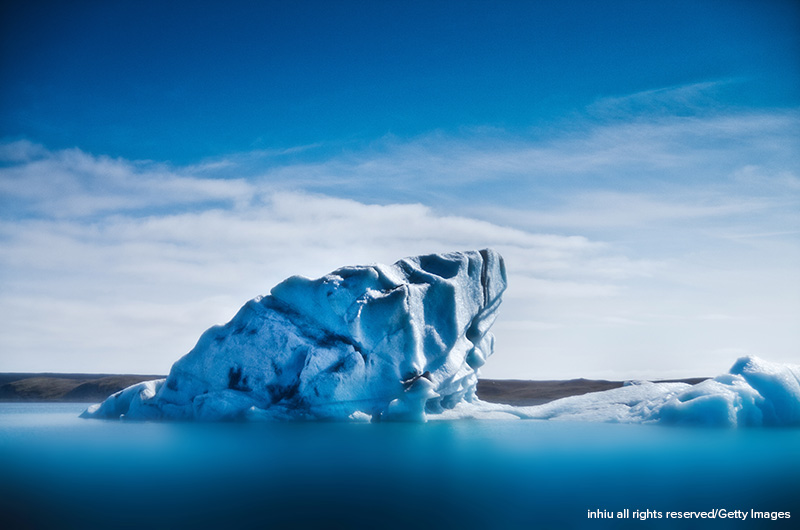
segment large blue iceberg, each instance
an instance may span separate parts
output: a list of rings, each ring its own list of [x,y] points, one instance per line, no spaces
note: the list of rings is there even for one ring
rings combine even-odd
[[[89,408],[83,417],[103,418],[224,420],[240,418],[353,419],[425,421],[428,413],[439,413],[462,402],[474,402],[479,369],[493,352],[494,339],[489,330],[494,321],[507,283],[503,258],[490,249],[406,258],[390,266],[382,265],[344,267],[315,280],[294,276],[275,286],[269,295],[248,301],[228,324],[207,329],[193,350],[176,362],[165,380],[151,381],[130,387]]]

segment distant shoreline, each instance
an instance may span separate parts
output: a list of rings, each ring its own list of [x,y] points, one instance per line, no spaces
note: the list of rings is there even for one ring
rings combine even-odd
[[[131,385],[144,381],[167,377],[163,375],[111,374],[49,373],[0,373],[0,402],[75,402],[96,403],[104,400],[110,395]],[[513,380],[481,379],[478,383],[477,393],[479,398],[485,401],[521,406],[537,405],[565,397],[617,388],[624,385],[623,381],[592,380],[586,379],[530,381],[526,380]],[[708,378],[699,377],[668,381],[695,384]]]
[[[162,375],[99,374],[58,373],[0,373],[0,402],[75,402],[96,403],[102,401],[112,394],[136,383],[166,377]]]

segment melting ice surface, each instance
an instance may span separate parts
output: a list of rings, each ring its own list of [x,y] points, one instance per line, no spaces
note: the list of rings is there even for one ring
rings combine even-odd
[[[635,423],[707,424],[729,426],[800,425],[800,366],[775,364],[753,357],[740,358],[728,373],[692,386],[681,383],[633,383],[617,389],[566,398],[535,407],[515,407],[481,402],[475,395],[479,369],[493,352],[494,338],[490,331],[507,284],[503,258],[492,249],[405,258],[392,265],[346,266],[316,280],[294,276],[275,286],[269,295],[250,300],[228,324],[211,328],[203,334],[194,349],[174,364],[168,378],[134,385],[89,408],[82,416],[96,418],[225,420],[237,418],[264,419],[328,419],[425,421],[430,419],[491,418],[553,419]]]

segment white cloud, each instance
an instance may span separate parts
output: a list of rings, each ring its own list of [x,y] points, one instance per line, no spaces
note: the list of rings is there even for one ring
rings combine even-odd
[[[265,292],[291,273],[318,276],[346,263],[391,262],[406,255],[493,246],[507,258],[510,287],[497,325],[498,353],[485,369],[487,376],[541,378],[590,376],[651,377],[716,373],[709,367],[732,362],[722,352],[758,353],[780,361],[795,355],[800,338],[791,322],[800,314],[798,225],[797,113],[776,115],[726,116],[603,124],[548,138],[480,130],[460,138],[436,134],[406,142],[390,139],[366,149],[313,163],[287,158],[306,152],[257,152],[180,167],[95,156],[78,150],[52,151],[26,141],[0,146],[0,352],[0,370],[165,371],[209,325],[226,321],[246,299]]]
[[[28,161],[45,155],[47,151],[43,146],[34,143],[27,140],[19,140],[0,144],[0,161],[5,163],[10,162],[16,163]]]
[[[20,164],[0,168],[0,194],[5,202],[13,203],[12,208],[41,216],[64,219],[140,209],[149,210],[161,207],[176,208],[196,205],[208,202],[235,204],[245,203],[253,198],[253,186],[243,179],[211,180],[180,175],[156,164],[136,163],[104,156],[94,156],[75,149],[51,152],[38,147],[29,149],[38,155]]]

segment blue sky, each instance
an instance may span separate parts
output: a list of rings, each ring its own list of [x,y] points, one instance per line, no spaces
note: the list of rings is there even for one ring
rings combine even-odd
[[[463,127],[490,126],[520,131],[580,113],[600,98],[621,96],[669,87],[719,81],[713,105],[734,107],[795,106],[798,95],[798,10],[796,2],[643,2],[639,1],[439,2],[11,2],[4,17],[2,127],[5,135],[31,137],[51,148],[79,147],[98,154],[184,163],[243,150],[324,143],[332,150],[391,134],[406,138],[436,130],[459,132]]]
[[[392,261],[415,253],[492,246],[507,256],[511,283],[497,327],[498,353],[484,368],[487,377],[648,377],[714,374],[726,370],[738,355],[754,353],[776,361],[796,361],[800,337],[800,153],[800,5],[792,1],[594,2],[32,2],[4,3],[0,44],[0,371],[165,372],[208,326],[228,320],[242,303],[295,272],[315,276],[351,262]]]

